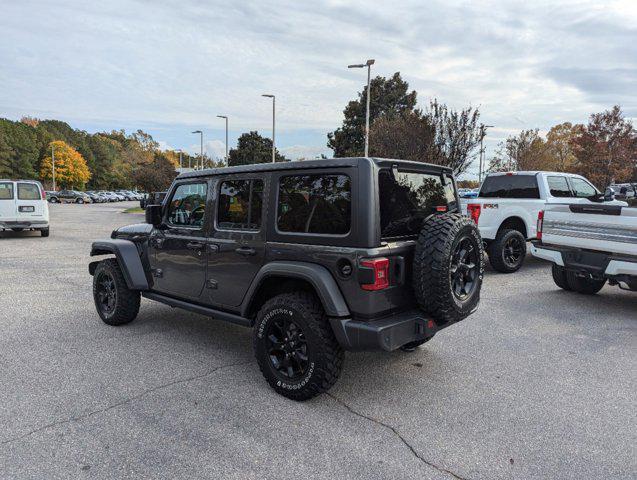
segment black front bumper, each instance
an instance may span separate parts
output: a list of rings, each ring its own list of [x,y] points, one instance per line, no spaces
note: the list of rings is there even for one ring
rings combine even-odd
[[[330,319],[331,326],[339,343],[344,349],[353,351],[370,350],[380,350],[393,351],[410,342],[421,340],[431,337],[438,331],[449,326],[455,322],[450,322],[443,325],[437,325],[435,321],[428,317],[421,310],[412,310],[368,321],[349,319],[334,318]]]

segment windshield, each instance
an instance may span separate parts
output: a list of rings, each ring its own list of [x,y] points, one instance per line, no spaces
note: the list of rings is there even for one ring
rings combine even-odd
[[[379,192],[380,214],[381,238],[392,238],[418,235],[421,228],[423,220],[430,215],[438,212],[455,210],[457,206],[455,188],[452,180],[448,175],[422,173],[402,172],[398,171],[395,178],[393,172],[387,169],[379,171]]]

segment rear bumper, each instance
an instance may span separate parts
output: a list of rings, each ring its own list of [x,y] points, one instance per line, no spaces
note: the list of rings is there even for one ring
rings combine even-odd
[[[353,351],[372,350],[378,350],[393,351],[410,342],[421,340],[431,337],[438,331],[452,324],[450,323],[440,326],[422,312],[418,310],[412,310],[369,321],[337,318],[330,318],[331,326],[339,343],[344,349]]]
[[[10,229],[19,228],[30,229],[28,228],[44,229],[49,227],[49,222],[45,220],[16,220],[14,221],[0,221],[0,229]]]
[[[537,241],[532,242],[531,252],[533,256],[550,261],[569,270],[600,276],[611,277],[616,277],[624,275],[637,276],[637,257],[632,258],[603,252],[590,251],[571,247],[562,247],[551,245],[542,245]]]

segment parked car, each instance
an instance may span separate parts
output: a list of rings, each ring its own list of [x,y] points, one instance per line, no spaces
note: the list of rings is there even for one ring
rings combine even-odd
[[[88,191],[84,192],[90,197],[92,203],[102,203],[106,201],[105,197],[97,192],[93,191]]]
[[[486,244],[490,263],[496,271],[507,273],[515,272],[522,266],[526,253],[526,241],[536,238],[536,222],[539,211],[543,210],[547,203],[563,203],[567,200],[572,203],[588,203],[587,197],[598,195],[598,190],[585,178],[579,175],[559,172],[529,171],[488,174],[482,184],[477,198],[462,200],[463,211],[475,221]]]
[[[76,203],[80,204],[87,203],[91,203],[91,197],[84,192],[72,190],[61,190],[56,192],[50,192],[49,199],[50,203]]]
[[[104,196],[107,200],[109,202],[115,202],[120,201],[120,197],[114,193],[109,191],[100,191],[99,193]]]
[[[634,185],[628,184],[614,184],[607,187],[607,192],[610,191],[614,196],[618,200],[626,200],[630,199],[635,198],[636,194]]]
[[[5,230],[10,229],[17,232],[25,230],[35,230],[40,232],[42,237],[48,237],[50,232],[49,217],[49,208],[46,199],[46,194],[40,182],[32,180],[0,180],[0,229]]]
[[[585,294],[594,294],[600,291],[607,281],[612,285],[616,285],[623,289],[637,291],[637,208],[632,208],[612,202],[600,202],[601,199],[596,202],[548,205],[538,215],[538,238],[532,244],[531,251],[534,256],[551,261],[553,279],[557,286],[568,291],[574,291]]]
[[[140,207],[145,209],[147,205],[154,204],[161,204],[166,196],[167,191],[162,191],[160,192],[151,192],[150,194],[146,194],[140,201]]]
[[[348,158],[240,166],[183,173],[174,181],[163,204],[148,205],[145,224],[131,225],[115,230],[110,239],[93,242],[91,256],[115,255],[108,259],[90,263],[96,309],[104,323],[120,326],[136,319],[142,297],[252,328],[256,360],[267,382],[276,392],[295,400],[306,400],[327,390],[335,383],[341,371],[344,350],[410,350],[430,340],[438,331],[456,323],[473,313],[478,306],[484,266],[482,241],[475,223],[461,215],[451,168],[408,161],[361,158]]]

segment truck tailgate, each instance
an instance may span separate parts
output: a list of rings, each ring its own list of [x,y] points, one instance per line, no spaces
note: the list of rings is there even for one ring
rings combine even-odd
[[[590,249],[628,255],[634,255],[637,248],[637,208],[619,207],[612,205],[597,204],[581,205],[555,204],[548,206],[544,214],[542,240],[546,244],[556,244],[586,249]]]

